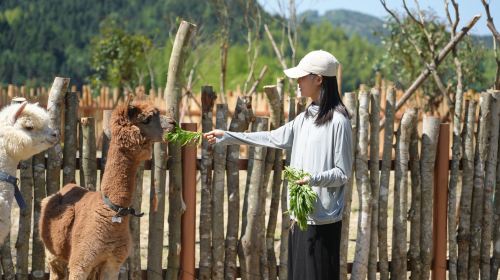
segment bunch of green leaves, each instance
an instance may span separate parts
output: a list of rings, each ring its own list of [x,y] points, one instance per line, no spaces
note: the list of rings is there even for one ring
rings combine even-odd
[[[296,218],[298,226],[301,230],[305,230],[307,226],[307,217],[314,209],[314,204],[317,198],[316,192],[314,192],[309,184],[300,185],[295,182],[301,180],[310,175],[310,174],[302,170],[298,170],[293,168],[289,166],[285,166],[284,175],[285,179],[289,181],[289,197],[290,195],[289,212]]]
[[[164,138],[166,141],[177,144],[177,145],[184,146],[190,143],[194,143],[197,145],[201,144],[202,138],[202,133],[200,132],[196,132],[188,131],[184,130],[176,124],[175,128],[172,131],[165,133]]]

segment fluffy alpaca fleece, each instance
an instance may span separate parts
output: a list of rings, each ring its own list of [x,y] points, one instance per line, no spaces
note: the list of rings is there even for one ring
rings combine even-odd
[[[110,126],[112,134],[108,155],[108,159],[101,185],[101,192],[93,192],[72,184],[67,185],[59,192],[43,200],[40,221],[40,234],[46,248],[51,279],[64,279],[69,271],[69,279],[85,279],[96,276],[100,279],[117,279],[120,266],[128,257],[131,245],[131,239],[129,227],[129,216],[123,216],[121,222],[112,221],[113,216],[117,213],[103,203],[103,195],[107,196],[113,204],[123,207],[130,207],[135,187],[135,175],[140,162],[151,157],[151,148],[153,142],[161,141],[164,130],[162,126],[158,110],[144,102],[130,106],[124,105],[116,108],[112,115]],[[173,122],[167,122],[169,131],[173,128]]]
[[[19,161],[27,159],[32,156],[45,150],[57,143],[58,137],[53,129],[49,128],[49,116],[46,110],[36,105],[25,102],[21,104],[13,104],[3,108],[0,112],[0,171],[4,172],[15,177],[17,168]],[[0,245],[2,245],[10,230],[11,220],[10,221],[11,210],[14,194],[14,185],[0,180]]]

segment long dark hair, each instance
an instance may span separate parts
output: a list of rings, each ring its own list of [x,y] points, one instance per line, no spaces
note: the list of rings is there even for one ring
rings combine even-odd
[[[339,93],[338,88],[337,80],[336,76],[323,76],[322,85],[321,84],[319,103],[319,111],[315,120],[315,124],[318,126],[325,124],[330,121],[333,117],[335,111],[336,111],[342,114],[347,118],[351,118],[348,112],[346,107],[343,103]],[[307,109],[305,115],[305,117],[310,117],[311,115]]]

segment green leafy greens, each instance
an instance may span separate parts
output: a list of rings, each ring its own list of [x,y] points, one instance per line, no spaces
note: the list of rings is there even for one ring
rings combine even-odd
[[[289,181],[289,195],[290,193],[289,212],[296,218],[298,226],[301,230],[305,230],[307,227],[307,217],[314,209],[314,204],[317,198],[316,192],[314,192],[309,184],[299,185],[296,182],[310,175],[310,174],[302,170],[298,170],[293,168],[287,165],[284,170],[284,175],[285,179]]]
[[[195,132],[183,130],[182,128],[177,125],[176,125],[174,129],[172,131],[165,133],[164,138],[166,141],[174,143],[181,146],[184,146],[190,143],[194,143],[197,145],[201,144],[202,138],[202,133],[200,132]]]

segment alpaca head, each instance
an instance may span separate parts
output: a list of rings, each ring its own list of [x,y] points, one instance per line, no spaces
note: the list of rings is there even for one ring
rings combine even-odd
[[[152,143],[162,141],[164,133],[173,129],[175,125],[175,121],[168,119],[160,114],[159,110],[148,102],[139,102],[131,103],[127,100],[126,104],[120,105],[113,111],[110,125],[111,129],[112,139],[121,149],[125,149],[138,160],[144,160],[150,158]]]
[[[0,148],[10,157],[17,161],[26,159],[51,147],[59,141],[56,131],[49,127],[49,116],[46,110],[35,104],[28,104],[28,102],[24,102],[20,104],[14,104],[7,106],[0,111]]]

